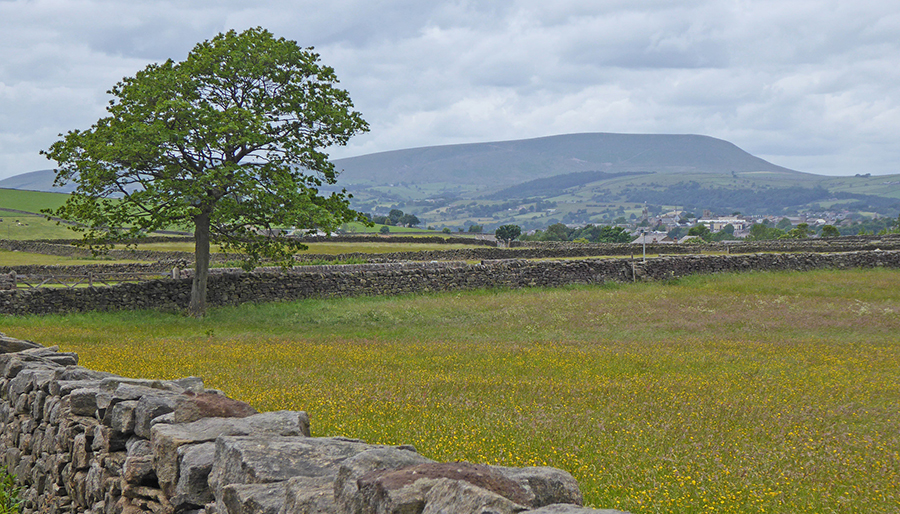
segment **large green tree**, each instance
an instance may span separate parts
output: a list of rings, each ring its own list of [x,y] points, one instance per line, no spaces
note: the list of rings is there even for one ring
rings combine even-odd
[[[323,185],[336,183],[336,172],[324,149],[332,145],[344,145],[352,135],[368,130],[368,125],[354,108],[347,91],[340,88],[333,69],[322,65],[317,54],[258,27],[238,33],[233,30],[196,45],[184,61],[153,64],[113,86],[107,115],[86,131],[73,130],[42,153],[58,163],[56,185],[74,182],[78,188],[63,207],[51,214],[81,223],[84,239],[91,247],[102,249],[115,242],[125,242],[159,229],[188,225],[194,229],[195,261],[190,313],[202,316],[205,307],[211,241],[245,253],[248,268],[265,259],[289,265],[296,251],[305,247],[298,241],[278,234],[278,227],[332,230],[344,222],[363,218],[349,208],[349,195],[343,190],[329,194],[319,192]]]
[[[521,235],[521,229],[518,225],[512,224],[505,225],[502,225],[495,230],[495,237],[499,240],[505,242],[507,246],[514,240]]]

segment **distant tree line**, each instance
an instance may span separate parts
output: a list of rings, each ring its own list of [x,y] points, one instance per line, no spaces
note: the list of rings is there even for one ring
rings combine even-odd
[[[419,225],[421,222],[414,214],[405,214],[402,210],[396,209],[392,209],[387,216],[375,216],[371,214],[366,214],[367,218],[374,223],[377,224],[392,226],[400,226],[411,227]]]
[[[520,236],[520,240],[533,241],[563,241],[605,243],[625,243],[630,242],[632,238],[628,231],[624,228],[610,225],[602,226],[590,224],[579,228],[571,228],[561,223],[556,223],[549,226],[544,230],[537,230],[531,235]]]

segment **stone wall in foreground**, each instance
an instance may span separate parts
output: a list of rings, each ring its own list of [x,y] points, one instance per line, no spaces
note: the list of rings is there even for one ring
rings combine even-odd
[[[157,514],[430,513],[514,513],[551,514],[605,512],[581,507],[582,495],[571,474],[549,467],[513,468],[456,462],[440,464],[422,456],[413,447],[377,445],[342,437],[310,437],[310,420],[306,413],[287,411],[257,413],[251,406],[204,387],[202,379],[156,380],[126,378],[77,366],[79,356],[0,335],[0,463],[17,476],[24,500],[23,513]]]
[[[834,268],[900,267],[900,251],[875,251],[839,253],[767,253],[740,255],[698,255],[658,257],[646,261],[625,259],[597,259],[549,261],[501,260],[470,264],[463,262],[427,262],[296,267],[286,273],[273,268],[246,273],[236,270],[218,270],[209,280],[208,305],[216,306],[255,302],[366,295],[387,295],[500,287],[511,288],[601,283],[613,281],[662,280],[695,274],[740,271],[797,271]],[[0,314],[38,314],[100,310],[153,308],[176,310],[187,308],[192,281],[188,278],[122,284],[112,287],[0,291]]]

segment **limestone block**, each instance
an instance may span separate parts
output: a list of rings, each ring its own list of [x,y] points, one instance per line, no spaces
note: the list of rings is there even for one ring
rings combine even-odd
[[[135,425],[135,411],[139,402],[134,400],[127,400],[116,403],[108,412],[109,425],[113,431],[126,436],[133,433]]]
[[[81,388],[73,390],[68,396],[70,412],[74,415],[83,416],[94,416],[97,409],[96,399],[101,389],[94,387],[87,388]]]
[[[14,469],[18,463],[21,456],[21,451],[16,447],[8,447],[3,454],[3,466],[8,469]]]
[[[51,404],[47,409],[49,410],[49,415],[46,420],[53,426],[58,426],[65,413],[70,413],[70,400],[69,396],[61,398],[53,397],[47,402]]]
[[[33,438],[32,433],[24,432],[19,435],[18,447],[22,454],[27,455],[32,453],[32,446]]]
[[[332,514],[338,512],[334,496],[334,481],[331,476],[323,477],[294,477],[285,482],[285,500],[280,514],[292,514],[296,513],[311,514]]]
[[[151,448],[149,440],[136,436],[131,436],[126,443],[126,451],[128,456],[151,456]]]
[[[103,425],[97,425],[91,429],[89,434],[92,438],[91,449],[94,452],[104,453],[125,451],[128,434],[123,434]]]
[[[51,419],[53,415],[54,411],[58,406],[61,400],[59,397],[48,393],[46,398],[45,398],[42,410],[42,415],[41,420],[50,423],[52,423]]]
[[[155,460],[156,472],[161,485],[170,495],[174,493],[174,489],[179,475],[177,450],[182,445],[215,441],[218,436],[246,435],[250,434],[286,436],[307,436],[309,432],[308,416],[302,412],[279,411],[259,414],[244,418],[205,418],[191,423],[179,424],[155,424],[151,430],[151,445]]]
[[[528,489],[489,466],[462,462],[454,463],[427,463],[395,470],[381,470],[368,473],[358,479],[359,493],[363,507],[362,512],[419,512],[425,507],[427,493],[436,485],[443,484],[444,479],[464,482],[503,497],[512,502],[523,506],[522,510],[532,505],[535,496]]]
[[[232,399],[226,396],[213,393],[204,392],[199,394],[187,392],[179,399],[174,414],[174,423],[186,423],[209,417],[232,417],[241,418],[253,415],[258,413],[255,408],[244,402]]]
[[[20,357],[21,354],[13,354],[9,355],[0,355],[0,375],[8,379],[11,379],[17,376],[20,371],[25,368],[26,362],[23,358]]]
[[[27,455],[23,455],[15,467],[10,467],[10,473],[16,475],[18,485],[23,486],[28,485],[27,483],[28,479],[31,475],[35,460],[34,456]]]
[[[187,506],[199,508],[208,503],[212,502],[214,498],[208,483],[208,478],[213,466],[216,446],[214,442],[208,442],[194,445],[185,445],[178,448],[180,462],[179,469],[179,476],[175,491],[175,495],[172,499],[172,504],[179,510]]]
[[[209,478],[209,486],[213,490],[218,504],[222,501],[223,488],[228,484],[266,483],[286,480],[292,477],[336,476],[342,462],[355,455],[376,447],[360,441],[340,438],[274,437],[255,436],[221,436],[216,441],[216,450],[214,463]]]
[[[128,385],[154,389],[171,392],[182,393],[186,391],[201,392],[204,390],[202,377],[187,377],[175,380],[163,380],[141,379],[118,377],[109,377],[101,381],[100,389],[105,392],[115,392],[119,386],[123,384]]]
[[[44,432],[44,435],[40,449],[41,453],[53,454],[60,451],[60,447],[57,440],[58,426],[48,425]]]
[[[422,514],[486,513],[497,514],[513,514],[524,511],[527,507],[513,502],[502,496],[464,481],[443,478],[436,480],[434,484],[427,492],[424,499],[425,503]]]
[[[64,419],[65,423],[60,425],[57,440],[60,445],[62,450],[67,452],[72,450],[75,438],[78,434],[82,434],[90,430],[99,423],[96,419],[82,416],[70,416]]]
[[[66,371],[56,370],[54,378],[48,385],[49,393],[55,396],[66,396],[76,389],[87,388],[99,388],[100,383],[100,379],[73,379],[69,380],[60,378]],[[69,370],[74,368],[65,368]]]
[[[151,435],[151,427],[152,421],[160,416],[173,412],[177,404],[177,395],[173,394],[161,394],[157,395],[145,396],[140,398],[134,412],[135,422],[134,433],[142,438],[149,439]]]
[[[73,438],[72,459],[72,464],[75,469],[86,469],[90,466],[90,462],[92,455],[89,449],[90,447],[87,443],[87,436],[83,433],[79,433]]]
[[[537,507],[554,504],[568,504],[583,505],[583,497],[577,482],[572,475],[560,469],[549,467],[528,467],[522,468],[495,466],[491,467],[528,489],[534,496],[532,506]]]
[[[7,389],[8,398],[16,398],[20,395],[27,393],[35,389],[35,384],[44,384],[50,381],[53,376],[54,370],[49,368],[39,368],[35,369],[25,369],[21,371],[13,378],[9,382]]]
[[[279,514],[284,507],[286,495],[286,482],[281,482],[262,484],[232,484],[224,487],[221,509],[217,509],[217,514]]]
[[[13,409],[16,414],[24,414],[31,411],[31,404],[30,399],[28,394],[22,394],[15,397],[13,397],[15,402],[14,405],[14,409]]]
[[[84,494],[86,503],[91,505],[103,499],[102,485],[103,473],[101,463],[95,460],[91,464],[85,477]]]
[[[34,398],[31,402],[32,405],[31,410],[31,417],[38,421],[42,421],[44,417],[44,409],[45,401],[47,400],[48,394],[42,390],[36,390],[34,393]]]
[[[571,504],[554,504],[531,510],[525,511],[521,514],[629,514],[626,512],[610,509],[593,509]]]
[[[101,409],[107,409],[123,401],[134,401],[139,400],[145,396],[157,395],[169,391],[162,391],[158,388],[149,387],[127,383],[120,383],[114,389],[110,390],[110,381],[101,381],[100,387],[101,391],[97,398],[97,406]],[[171,392],[173,395],[178,393]]]
[[[102,456],[101,460],[103,468],[110,477],[119,477],[123,474],[124,463],[127,457],[127,453],[119,451],[105,454]]]
[[[17,339],[0,334],[0,354],[4,354],[15,353],[30,349],[42,348],[42,345],[29,341]]]
[[[421,464],[435,462],[420,455],[411,449],[391,447],[383,447],[367,450],[344,461],[340,466],[334,484],[334,500],[343,512],[361,512],[363,508],[363,501],[359,493],[358,481],[360,477],[377,470],[393,470]]]
[[[130,505],[135,506],[144,511],[149,511],[155,514],[171,513],[174,510],[165,494],[161,490],[151,487],[126,485],[122,491],[122,496],[129,500]],[[124,508],[123,513],[129,511]]]
[[[79,470],[74,473],[71,479],[66,482],[67,490],[74,504],[81,508],[77,510],[82,510],[88,506],[85,500],[87,470]]]
[[[153,464],[153,459],[150,454],[145,456],[130,456],[125,459],[122,472],[122,478],[129,484],[139,485],[156,478],[155,470]]]

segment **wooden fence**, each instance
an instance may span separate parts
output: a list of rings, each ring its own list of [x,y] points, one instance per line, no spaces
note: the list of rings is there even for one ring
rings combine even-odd
[[[138,282],[168,278],[172,278],[172,273],[156,272],[89,272],[77,274],[38,274],[18,275],[14,272],[7,274],[0,274],[0,290],[51,288],[85,288],[106,287],[127,282]]]

